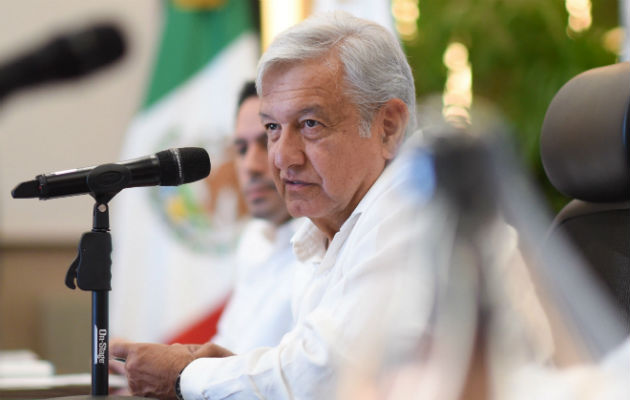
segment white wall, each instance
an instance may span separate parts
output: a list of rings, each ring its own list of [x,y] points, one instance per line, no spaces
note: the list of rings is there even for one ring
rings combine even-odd
[[[59,33],[80,29],[101,21],[114,21],[126,34],[129,50],[121,62],[77,81],[21,92],[0,102],[0,241],[4,243],[57,243],[78,242],[81,233],[91,229],[93,200],[88,196],[43,201],[28,199],[17,200],[11,198],[10,191],[20,182],[33,179],[38,174],[117,161],[125,130],[140,104],[150,71],[160,29],[161,13],[159,0],[0,0],[0,66],[11,60],[18,54],[49,39]]]

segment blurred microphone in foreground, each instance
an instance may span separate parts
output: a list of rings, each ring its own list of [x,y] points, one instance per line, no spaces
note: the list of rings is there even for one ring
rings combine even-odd
[[[49,82],[67,80],[81,77],[112,63],[124,55],[126,46],[122,35],[118,29],[111,25],[101,24],[87,29],[58,36],[42,46],[27,52],[16,58],[0,65],[0,101],[12,93],[22,89]]]
[[[407,276],[400,283],[400,287],[385,303],[376,323],[387,326],[421,311],[430,317],[424,335],[418,338],[416,353],[395,354],[396,345],[391,336],[376,337],[359,351],[365,356],[363,371],[355,369],[344,371],[339,398],[383,399],[504,399],[515,400],[535,398],[572,399],[625,399],[630,388],[627,379],[630,363],[630,337],[618,306],[565,238],[548,236],[552,221],[538,191],[520,165],[509,138],[510,126],[492,106],[478,102],[472,117],[474,124],[451,124],[434,117],[442,104],[438,102],[422,113],[423,129],[414,141],[407,140],[407,151],[412,160],[407,193],[401,193],[401,199],[413,198],[415,192],[423,192],[429,177],[434,183],[429,203],[422,197],[418,199],[417,215],[408,216],[415,226],[416,245],[392,260],[392,264],[408,263]],[[416,306],[423,303],[422,292],[428,292],[431,300],[427,311]]]

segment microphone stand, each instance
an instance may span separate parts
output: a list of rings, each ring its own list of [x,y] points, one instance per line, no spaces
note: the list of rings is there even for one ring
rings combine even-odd
[[[75,289],[75,277],[78,286],[81,290],[92,291],[92,367],[91,372],[93,396],[102,396],[108,394],[108,363],[109,331],[108,304],[109,300],[108,296],[111,289],[111,237],[109,231],[109,208],[106,202],[101,202],[97,200],[94,206],[92,231],[83,234],[79,243],[78,256],[71,265],[66,275],[66,284],[70,289]]]
[[[66,275],[65,283],[69,288],[74,289],[78,286],[81,290],[92,291],[92,307],[91,396],[105,396],[109,399],[122,398],[118,396],[108,396],[109,386],[108,366],[109,362],[109,292],[111,288],[111,254],[112,248],[109,221],[109,209],[108,202],[125,187],[132,175],[128,169],[117,164],[105,164],[94,169],[87,177],[87,182],[90,189],[90,194],[95,200],[93,211],[93,224],[91,232],[87,232],[82,235],[79,245],[77,258],[72,263]],[[108,175],[104,171],[117,173],[118,175]],[[71,398],[86,398],[84,395]]]

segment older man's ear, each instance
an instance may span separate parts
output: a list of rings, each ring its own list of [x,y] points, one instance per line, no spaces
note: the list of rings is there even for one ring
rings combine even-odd
[[[378,115],[380,126],[379,134],[383,145],[382,151],[383,156],[386,160],[390,160],[394,158],[401,143],[404,137],[406,128],[409,118],[409,113],[406,105],[401,99],[395,98],[386,102],[380,109]]]

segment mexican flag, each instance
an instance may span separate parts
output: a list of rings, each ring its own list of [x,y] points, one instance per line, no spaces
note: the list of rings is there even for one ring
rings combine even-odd
[[[234,170],[225,151],[233,129],[238,92],[245,81],[254,78],[259,51],[258,38],[254,29],[256,18],[248,0],[181,0],[165,2],[163,33],[155,64],[143,105],[127,132],[121,156],[123,160],[150,154],[173,147],[204,147],[210,155],[212,170],[210,177],[202,181],[176,187],[138,188],[121,192],[111,203],[111,229],[113,241],[112,290],[110,297],[110,324],[112,337],[120,337],[136,341],[201,343],[214,335],[216,321],[231,289],[234,272],[232,257],[244,211],[239,195]]]

